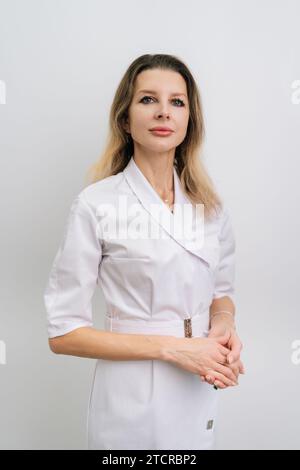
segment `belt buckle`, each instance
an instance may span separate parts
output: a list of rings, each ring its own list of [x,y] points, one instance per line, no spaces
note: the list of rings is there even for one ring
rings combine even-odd
[[[187,318],[189,319],[184,319],[184,333],[185,337],[192,337],[192,329],[191,318]]]

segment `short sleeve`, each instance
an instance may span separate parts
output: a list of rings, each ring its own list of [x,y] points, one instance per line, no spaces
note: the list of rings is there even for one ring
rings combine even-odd
[[[47,316],[47,329],[49,338],[63,335],[79,327],[93,326],[92,311],[92,297],[97,285],[99,268],[102,256],[101,243],[97,235],[97,218],[81,192],[74,200],[71,206],[61,242],[53,262],[47,284],[44,293],[44,300]]]
[[[215,272],[215,281],[213,298],[219,298],[227,295],[235,304],[235,254],[236,244],[235,237],[229,214],[227,208],[224,208],[221,216],[219,237],[220,249],[220,253],[219,262]]]

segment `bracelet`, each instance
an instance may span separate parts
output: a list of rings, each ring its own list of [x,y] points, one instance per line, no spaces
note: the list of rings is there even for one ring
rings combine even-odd
[[[221,311],[214,312],[213,311],[211,315],[210,316],[210,325],[211,323],[217,314],[222,313],[226,313],[230,315],[232,319],[233,323],[233,328],[236,329],[235,324],[234,326],[235,320],[235,314],[232,312],[225,310],[219,310]]]
[[[214,316],[219,313],[227,313],[231,315],[233,317],[234,317],[234,313],[226,310],[219,310],[221,311],[213,312],[212,312],[211,316]]]

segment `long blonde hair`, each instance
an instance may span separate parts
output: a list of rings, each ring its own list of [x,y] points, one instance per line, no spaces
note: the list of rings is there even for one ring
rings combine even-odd
[[[185,193],[191,202],[204,204],[205,216],[211,217],[213,211],[222,208],[222,201],[216,192],[212,181],[199,157],[202,147],[205,133],[202,107],[200,95],[197,85],[187,66],[178,57],[168,54],[146,54],[139,57],[132,62],[125,73],[116,91],[110,111],[109,122],[109,131],[105,148],[100,157],[88,170],[86,180],[88,185],[107,177],[123,171],[133,154],[134,147],[131,135],[126,132],[122,125],[128,117],[128,109],[133,98],[135,81],[138,74],[147,69],[168,69],[180,73],[186,83],[190,112],[187,132],[184,140],[175,150],[174,164]]]

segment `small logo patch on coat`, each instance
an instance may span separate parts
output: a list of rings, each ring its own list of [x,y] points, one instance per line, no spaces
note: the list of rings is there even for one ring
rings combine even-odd
[[[209,420],[208,422],[207,420],[207,425],[206,429],[212,429],[213,425],[213,420]]]

